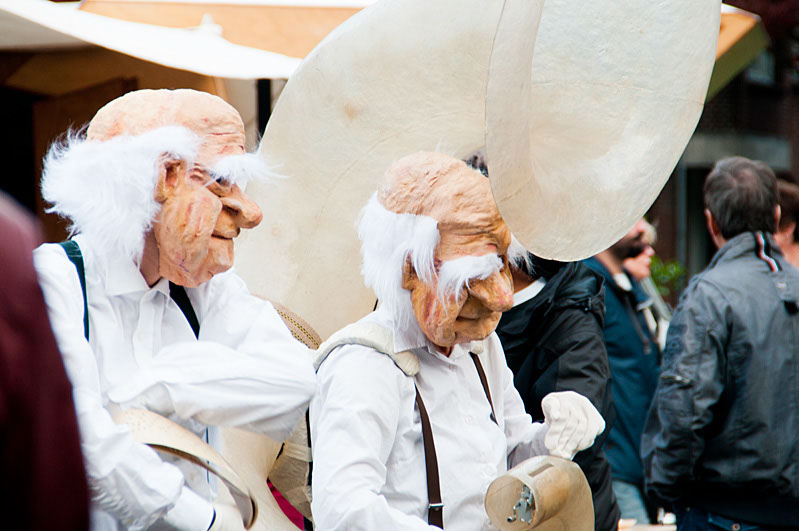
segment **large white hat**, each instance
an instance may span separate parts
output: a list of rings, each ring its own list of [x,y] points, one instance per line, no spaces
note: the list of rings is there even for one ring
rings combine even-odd
[[[486,151],[494,198],[511,231],[534,255],[564,261],[581,259],[602,251],[622,237],[655,201],[691,137],[702,111],[715,57],[721,11],[719,0],[604,0],[588,2],[577,0],[545,0],[532,62],[532,82],[526,99],[522,93],[509,100],[500,97],[507,87],[523,85],[527,73],[517,69],[515,78],[490,79],[486,115],[488,121]]]
[[[263,224],[238,238],[235,264],[253,292],[283,304],[305,318],[324,337],[373,309],[376,300],[360,279],[360,252],[354,221],[389,165],[398,158],[418,150],[440,151],[462,159],[485,145],[493,191],[499,208],[512,230],[529,249],[544,257],[568,260],[588,256],[610,245],[645,212],[668,177],[698,120],[714,60],[720,13],[720,0],[489,0],[383,0],[355,15],[332,33],[307,57],[285,87],[262,139],[260,153],[273,170],[290,178],[271,185],[253,185],[248,191],[264,210]]]

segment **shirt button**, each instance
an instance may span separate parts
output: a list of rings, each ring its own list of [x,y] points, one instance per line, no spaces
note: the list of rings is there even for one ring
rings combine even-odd
[[[472,425],[473,423],[474,425],[474,418],[471,416],[466,416],[465,419],[466,424]]]
[[[449,370],[453,372],[457,370],[457,369],[456,365],[449,365]]]

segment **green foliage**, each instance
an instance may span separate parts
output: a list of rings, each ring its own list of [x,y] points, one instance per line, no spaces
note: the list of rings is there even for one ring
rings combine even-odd
[[[651,264],[651,277],[662,297],[667,297],[678,292],[682,287],[684,279],[686,275],[686,270],[684,266],[675,260],[663,261],[657,256],[653,256]]]

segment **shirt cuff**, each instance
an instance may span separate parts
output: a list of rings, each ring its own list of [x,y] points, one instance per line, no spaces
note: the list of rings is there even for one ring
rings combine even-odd
[[[211,524],[214,512],[212,504],[185,486],[184,486],[179,497],[176,502],[174,507],[167,512],[163,519],[165,523],[176,529],[180,529],[190,531],[207,531]]]

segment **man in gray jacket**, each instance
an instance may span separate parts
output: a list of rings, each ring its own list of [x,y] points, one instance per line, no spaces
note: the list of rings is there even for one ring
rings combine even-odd
[[[710,236],[719,249],[707,269],[692,279],[675,312],[667,337],[662,373],[643,436],[642,449],[648,494],[674,507],[678,520],[678,530],[730,529],[743,530],[794,528],[799,520],[799,472],[795,463],[799,454],[799,286],[799,271],[789,265],[772,238],[780,216],[775,175],[766,164],[735,156],[718,162],[708,176],[704,187],[705,213]]]

